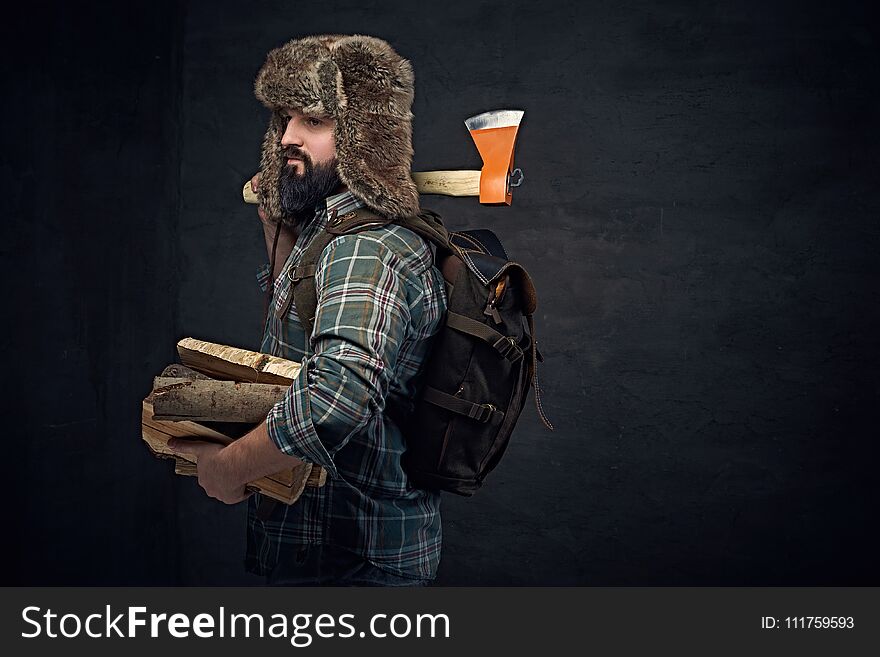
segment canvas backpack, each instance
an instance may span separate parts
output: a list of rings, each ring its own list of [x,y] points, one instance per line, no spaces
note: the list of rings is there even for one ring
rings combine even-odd
[[[489,230],[448,232],[437,213],[423,208],[418,215],[390,220],[364,207],[341,215],[332,212],[325,230],[312,240],[293,273],[293,299],[307,338],[311,335],[317,303],[314,275],[322,252],[334,238],[394,223],[415,232],[436,246],[435,264],[445,277],[447,308],[444,324],[435,338],[423,374],[420,394],[408,409],[388,403],[386,413],[401,427],[407,447],[402,464],[415,486],[469,496],[480,488],[486,475],[494,469],[507,448],[513,428],[523,410],[529,388],[534,386],[536,406],[543,424],[553,429],[542,408],[536,365],[541,359],[536,343],[533,316],[536,306],[536,291],[525,268],[509,259],[497,237]]]

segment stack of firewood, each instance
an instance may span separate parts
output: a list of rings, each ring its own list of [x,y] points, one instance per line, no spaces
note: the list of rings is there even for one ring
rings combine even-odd
[[[300,370],[299,363],[247,350],[186,338],[178,342],[178,353],[182,364],[170,364],[154,381],[153,390],[143,402],[142,419],[142,438],[156,457],[175,460],[175,473],[183,475],[196,475],[195,456],[175,454],[168,446],[168,439],[175,437],[228,444],[264,420],[274,404],[281,400]],[[262,478],[250,484],[252,488],[278,501],[291,504],[299,498],[305,486],[323,486],[327,474],[320,466],[304,463],[292,469]]]

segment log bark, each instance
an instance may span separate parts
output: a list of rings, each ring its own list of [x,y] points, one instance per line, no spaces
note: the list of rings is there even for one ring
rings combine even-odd
[[[182,378],[157,377],[154,382],[152,401],[155,420],[179,421],[183,420],[220,422],[261,423],[276,403],[284,398],[289,386],[210,380],[194,380]]]
[[[167,366],[160,375],[160,377],[175,378],[181,378],[193,380],[213,380],[209,376],[188,367],[182,364],[174,363]]]

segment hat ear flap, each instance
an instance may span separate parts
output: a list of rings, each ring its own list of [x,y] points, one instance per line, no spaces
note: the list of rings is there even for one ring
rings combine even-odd
[[[384,41],[370,37],[357,36],[342,39],[331,47],[331,55],[338,69],[341,86],[336,131],[336,148],[340,177],[352,192],[372,208],[390,217],[416,214],[419,210],[419,198],[411,172],[413,152],[412,143],[412,106],[414,77],[411,64],[396,53]]]
[[[281,141],[283,134],[277,112],[273,112],[263,139],[261,160],[260,179],[261,183],[258,189],[258,196],[259,202],[268,216],[273,219],[278,220],[283,216],[278,183],[280,178],[283,155]]]

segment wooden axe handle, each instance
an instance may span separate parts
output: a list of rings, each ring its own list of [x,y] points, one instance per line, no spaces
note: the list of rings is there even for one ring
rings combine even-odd
[[[481,171],[459,170],[446,171],[413,172],[412,177],[420,194],[436,194],[452,196],[480,196],[480,185]]]
[[[248,204],[259,204],[259,200],[257,195],[252,191],[250,179],[244,185],[242,192],[243,196],[244,202]]]
[[[457,170],[445,171],[413,172],[412,177],[420,194],[435,194],[453,196],[479,196],[481,171]],[[250,179],[244,185],[242,192],[245,203],[252,204],[259,204],[258,196],[251,190]]]

